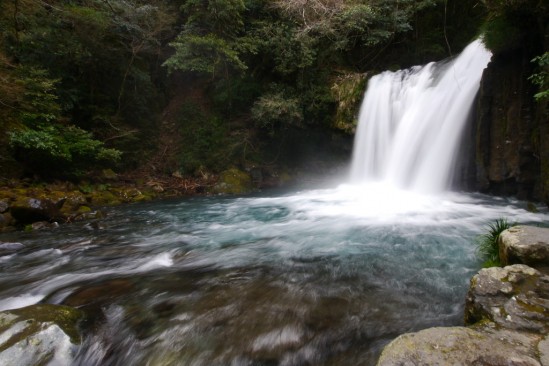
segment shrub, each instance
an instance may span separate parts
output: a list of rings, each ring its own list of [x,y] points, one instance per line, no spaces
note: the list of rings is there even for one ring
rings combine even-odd
[[[252,108],[252,117],[258,127],[268,130],[273,136],[277,130],[289,126],[300,126],[303,121],[303,114],[299,99],[297,98],[287,98],[281,93],[270,93],[259,98],[254,104]]]
[[[93,168],[111,166],[120,160],[121,152],[117,150],[104,147],[103,143],[92,138],[92,134],[74,126],[49,125],[32,129],[21,129],[10,133],[10,147],[13,151],[15,158],[25,166],[28,170],[45,178],[61,176],[67,178],[75,178],[81,176],[87,171]]]

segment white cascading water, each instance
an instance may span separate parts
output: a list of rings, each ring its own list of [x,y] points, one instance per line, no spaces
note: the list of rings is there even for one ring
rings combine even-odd
[[[491,57],[491,53],[485,48],[481,41],[477,40],[472,43],[456,58],[449,62],[433,63],[395,72],[384,72],[371,78],[360,112],[351,170],[351,178],[353,183],[376,181],[424,193],[436,193],[447,189],[451,179],[461,137],[479,88],[481,76]]]

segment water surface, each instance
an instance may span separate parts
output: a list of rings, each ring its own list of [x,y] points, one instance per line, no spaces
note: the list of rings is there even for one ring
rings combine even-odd
[[[109,209],[107,218],[98,223],[71,224],[49,231],[0,235],[0,241],[23,243],[23,249],[0,256],[0,309],[9,309],[39,302],[70,305],[84,309],[91,315],[84,342],[73,363],[78,365],[373,365],[384,345],[400,334],[433,326],[462,325],[464,299],[470,278],[481,266],[475,252],[474,238],[496,218],[543,224],[546,215],[528,213],[523,202],[486,196],[451,193],[427,196],[389,188],[381,183],[288,193],[281,195],[267,194],[237,198],[193,198],[132,205]]]

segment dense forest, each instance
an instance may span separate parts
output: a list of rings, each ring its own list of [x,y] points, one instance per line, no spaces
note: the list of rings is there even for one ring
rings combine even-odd
[[[396,69],[453,56],[483,31],[487,45],[495,52],[505,53],[529,39],[533,45],[529,51],[533,62],[531,79],[541,104],[547,96],[548,53],[543,49],[548,7],[538,0],[477,1],[439,0],[267,0],[129,0],[3,0],[0,15],[0,167],[3,179],[27,177],[36,180],[77,180],[94,177],[103,168],[135,176],[213,176],[229,167],[275,169],[294,167],[316,155],[319,160],[348,155],[357,109],[368,77],[384,69]]]

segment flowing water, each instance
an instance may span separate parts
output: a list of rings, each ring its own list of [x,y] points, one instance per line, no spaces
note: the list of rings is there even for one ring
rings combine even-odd
[[[491,53],[485,49],[481,41],[477,40],[472,43],[456,58],[448,62],[433,63],[395,72],[385,72],[371,78],[359,117],[359,124],[356,135],[352,169],[352,179],[356,182],[367,180],[383,180],[404,188],[430,193],[442,192],[449,186],[463,131],[470,114],[479,86],[482,74],[491,57]]]
[[[435,196],[391,189],[384,185],[369,184],[282,194],[237,198],[199,198],[140,204],[111,209],[100,225],[70,224],[49,231],[1,234],[0,241],[19,242],[25,246],[14,253],[0,255],[0,309],[9,309],[39,302],[70,305],[86,310],[91,316],[84,342],[74,360],[73,365],[373,365],[383,345],[402,333],[434,326],[458,325],[462,323],[464,300],[470,277],[481,267],[475,253],[474,238],[488,222],[503,216],[522,222],[542,222],[547,216],[525,212],[521,202],[484,196],[449,193]]]
[[[429,106],[426,116],[438,108],[444,111],[428,119],[433,126],[423,126],[422,113],[403,110],[417,104],[389,98],[375,86],[378,81],[390,96],[408,90],[408,81],[421,87],[431,100],[439,95],[430,89],[445,80],[450,69],[452,80],[474,97],[477,89],[466,87],[459,64],[428,65],[434,72],[425,75],[419,69],[393,74],[384,74],[370,83],[386,106],[363,108],[362,116],[379,107],[392,115],[416,115],[415,127],[407,125],[408,118],[384,120],[388,127],[362,125],[379,121],[378,117],[362,118],[356,149],[353,167],[354,184],[331,188],[241,197],[205,197],[131,205],[109,209],[107,218],[97,223],[70,224],[48,231],[0,234],[0,242],[22,243],[0,246],[0,269],[0,311],[41,302],[70,305],[85,310],[90,316],[84,327],[84,341],[72,361],[73,365],[374,365],[383,346],[400,334],[432,326],[462,325],[464,301],[470,278],[482,265],[476,255],[474,240],[494,219],[504,217],[513,222],[544,224],[549,216],[526,212],[524,202],[475,194],[443,192],[452,169],[451,162],[457,142],[451,140],[460,133],[458,128],[438,136],[452,141],[425,140],[427,147],[414,141],[428,138],[425,130],[447,130],[444,115],[455,116],[448,105]],[[398,144],[413,144],[419,150],[408,150]],[[408,140],[399,136],[407,130],[411,131]],[[456,108],[467,114],[465,103]],[[429,151],[434,145],[443,148],[439,151]],[[449,99],[463,100],[457,93]],[[382,134],[373,141],[369,134]],[[423,84],[415,79],[432,79]]]

